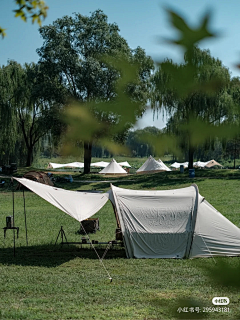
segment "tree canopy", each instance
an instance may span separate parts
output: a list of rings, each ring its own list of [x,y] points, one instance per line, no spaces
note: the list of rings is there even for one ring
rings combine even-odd
[[[143,112],[148,96],[147,88],[153,64],[152,58],[146,56],[144,50],[139,47],[134,50],[130,49],[125,39],[120,36],[118,25],[107,22],[107,17],[101,10],[97,10],[89,17],[76,13],[73,17],[65,16],[55,21],[51,25],[40,28],[40,33],[44,41],[43,45],[38,51],[41,65],[50,76],[58,76],[59,81],[65,88],[69,98],[75,101],[70,119],[72,115],[70,140],[75,140],[75,144],[81,140],[84,146],[84,153],[85,173],[89,172],[90,168],[92,142],[100,141],[109,147],[114,146],[114,136],[123,132],[133,122],[135,118]],[[138,111],[131,110],[131,106],[138,104]]]
[[[44,80],[39,65],[33,63],[22,66],[14,61],[10,61],[7,66],[3,66],[0,70],[0,79],[2,88],[0,98],[0,114],[3,125],[1,132],[1,151],[2,155],[1,160],[9,162],[12,157],[15,161],[20,155],[23,160],[25,157],[25,166],[31,166],[33,159],[34,151],[44,136],[51,134],[52,140],[59,135],[62,127],[61,123],[60,114],[61,104],[55,99],[53,94],[47,94],[48,83]]]

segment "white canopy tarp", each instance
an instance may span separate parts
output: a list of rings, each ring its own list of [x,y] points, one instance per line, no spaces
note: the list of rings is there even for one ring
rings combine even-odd
[[[123,167],[131,168],[131,165],[126,161],[122,162],[119,162],[118,164]]]
[[[178,163],[179,162],[175,162],[169,166],[172,167],[176,169],[179,169],[182,164],[184,168],[187,168],[188,166],[188,162]]]
[[[120,174],[127,174],[127,172],[114,160],[116,159],[111,159],[113,160],[109,163],[110,164],[98,173],[103,174],[114,174],[112,175],[117,174],[118,176],[118,174],[122,175]]]
[[[13,178],[23,185],[47,201],[53,205],[77,220],[79,222],[83,220],[87,219],[93,215],[103,207],[109,198],[108,193],[103,194],[83,192],[71,191],[42,184],[28,179],[22,178]]]
[[[207,160],[207,162],[197,161],[198,162],[194,162],[193,165],[195,167],[200,168],[204,168],[208,162]]]
[[[77,168],[84,168],[84,163],[82,162],[71,162],[73,163],[68,163],[65,165],[66,167]]]
[[[61,168],[65,166],[65,164],[51,163],[52,162],[48,163],[47,169],[54,169]]]
[[[54,169],[67,167],[70,168],[84,168],[84,163],[80,162],[75,162],[62,164],[52,163],[50,162],[48,165],[47,169],[53,168]]]
[[[93,167],[104,168],[109,165],[109,162],[101,161],[99,162],[95,162],[90,164],[92,165],[89,166]]]

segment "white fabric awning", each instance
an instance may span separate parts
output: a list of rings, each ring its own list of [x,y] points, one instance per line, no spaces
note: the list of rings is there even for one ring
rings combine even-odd
[[[104,168],[109,165],[109,162],[101,161],[99,162],[91,163],[91,165],[89,166],[93,167]]]
[[[121,166],[131,168],[131,165],[126,161],[122,162],[117,163]]]
[[[47,169],[53,168],[54,169],[62,168],[66,167],[71,168],[84,168],[84,163],[80,162],[75,162],[62,164],[52,163],[50,162],[48,165]]]
[[[184,168],[187,168],[188,166],[188,162],[180,163],[176,162],[170,165],[170,167],[172,167],[176,169],[179,169],[182,164]]]
[[[65,190],[63,189],[50,186],[40,183],[24,178],[13,178],[23,185],[53,205],[69,215],[75,219],[79,222],[88,218],[92,216],[101,209],[108,200],[109,196],[108,193],[103,193],[99,194],[97,193],[81,192]]]

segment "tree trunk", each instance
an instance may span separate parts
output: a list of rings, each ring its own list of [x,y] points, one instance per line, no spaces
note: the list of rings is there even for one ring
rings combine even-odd
[[[237,143],[235,139],[234,150],[234,170],[235,168],[236,163],[235,163],[237,152],[237,146],[236,145]]]
[[[92,153],[92,142],[84,142],[84,174],[86,174],[90,173],[90,168]]]
[[[33,146],[29,146],[29,148],[27,150],[27,159],[26,166],[28,167],[32,165],[33,159]]]
[[[189,146],[189,162],[188,167],[189,169],[193,169],[193,163],[194,149],[193,147]]]

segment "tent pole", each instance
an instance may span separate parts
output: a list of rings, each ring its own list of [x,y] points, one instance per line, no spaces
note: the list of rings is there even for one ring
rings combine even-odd
[[[28,245],[28,240],[27,231],[27,227],[26,212],[25,201],[24,186],[23,187],[23,195],[24,205],[24,209],[25,223],[26,238],[27,247]]]
[[[12,193],[13,207],[12,206],[13,212],[13,231],[14,245],[14,258],[15,256],[15,231],[14,226],[15,228],[15,223],[14,219],[15,221],[14,213],[15,209],[14,211],[14,193],[13,182],[13,178],[11,178],[12,189]]]

